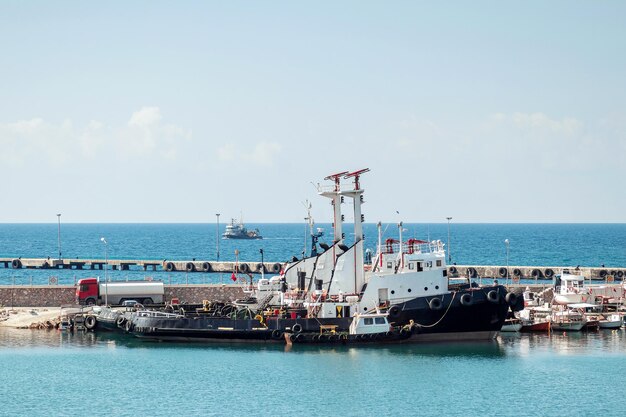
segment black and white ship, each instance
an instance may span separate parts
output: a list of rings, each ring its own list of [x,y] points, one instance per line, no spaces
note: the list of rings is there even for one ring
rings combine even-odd
[[[279,275],[268,279],[264,277],[251,289],[248,299],[230,304],[211,302],[189,311],[171,308],[170,312],[141,311],[133,315],[128,329],[137,337],[162,340],[209,341],[251,341],[303,343],[417,342],[421,341],[486,340],[496,338],[510,310],[523,310],[523,300],[500,285],[450,284],[447,273],[444,245],[441,241],[426,242],[413,239],[403,241],[401,222],[398,226],[398,240],[388,239],[383,244],[381,228],[379,223],[378,251],[371,264],[365,264],[361,206],[363,202],[363,190],[360,185],[360,177],[369,169],[353,172],[343,172],[325,177],[333,184],[318,189],[320,195],[330,199],[334,214],[334,239],[332,245],[323,245],[320,253],[287,263]],[[346,244],[343,231],[341,205],[345,198],[353,201],[355,240],[350,246]],[[341,179],[353,179],[352,184],[345,188]]]

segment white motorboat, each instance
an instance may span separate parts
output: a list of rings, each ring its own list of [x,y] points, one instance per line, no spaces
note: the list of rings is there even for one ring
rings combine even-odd
[[[602,329],[617,329],[621,328],[624,323],[623,317],[619,314],[616,313],[612,314],[605,314],[599,321],[599,327]]]

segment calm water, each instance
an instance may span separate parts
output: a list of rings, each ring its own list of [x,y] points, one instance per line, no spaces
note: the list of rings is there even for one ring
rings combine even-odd
[[[320,416],[497,415],[504,416],[623,415],[621,383],[626,372],[626,338],[624,330],[612,332],[503,336],[495,343],[454,343],[379,347],[329,348],[295,346],[290,352],[281,346],[193,345],[142,342],[131,338],[89,333],[77,334],[0,328],[0,367],[2,378],[0,416],[99,415],[139,415]],[[504,239],[510,239],[510,265],[545,265],[626,266],[626,225],[494,224],[452,224],[451,229],[452,259],[459,264],[505,264]],[[104,248],[99,237],[106,236],[110,258],[216,259],[215,226],[204,224],[108,224],[102,225],[62,224],[62,248],[64,257],[104,258]],[[305,232],[304,225],[256,224],[267,239],[260,241],[220,241],[221,260],[233,260],[236,248],[244,261],[260,261],[259,249],[265,249],[265,261],[282,261],[301,255]],[[57,224],[12,225],[0,224],[0,256],[54,257],[57,253]],[[0,284],[46,282],[51,273],[67,284],[102,271],[48,271],[0,269]],[[111,271],[113,279],[140,277],[148,274],[166,281],[213,282],[221,279],[220,274]],[[406,225],[405,237],[447,240],[447,224]],[[374,248],[376,228],[369,223],[365,228],[367,247]],[[388,226],[384,237],[395,237],[396,227]],[[319,225],[331,233],[329,225]]]
[[[515,335],[502,337],[494,343],[433,344],[378,347],[293,347],[289,352],[282,346],[190,345],[143,342],[128,337],[97,334],[68,334],[55,331],[41,331],[0,329],[0,367],[3,377],[1,416],[22,415],[140,415],[327,416],[331,415],[366,416],[450,415],[469,416],[492,415],[506,416],[623,415],[622,382],[626,367],[625,331],[541,335]]]
[[[584,266],[626,266],[626,224],[450,224],[451,237],[450,246],[453,262],[460,264],[506,265],[505,238],[510,240],[509,265]],[[108,242],[107,255],[112,259],[156,259],[163,260],[216,259],[216,224],[61,224],[61,245],[64,258],[105,258],[105,248],[99,237],[105,236]],[[256,262],[261,260],[259,250],[264,249],[264,261],[283,262],[302,255],[306,230],[303,224],[248,224],[249,228],[259,228],[265,239],[250,241],[220,239],[220,260],[235,260],[235,250],[239,251],[241,260]],[[57,224],[0,224],[0,257],[58,257]],[[4,269],[0,266],[0,284],[13,284],[46,283],[50,275],[56,276],[61,283],[72,283],[79,278],[103,274],[103,271],[52,270],[48,271]],[[112,279],[141,278],[147,275],[173,283],[186,283],[219,282],[223,277],[218,274],[185,274],[136,270],[132,271],[110,271]],[[447,224],[405,224],[404,238],[414,237],[426,240],[439,239],[447,243]],[[375,251],[377,233],[376,224],[365,224],[366,247]],[[384,224],[384,238],[397,236],[397,226]],[[327,232],[322,241],[332,241],[332,230],[329,224],[317,224]],[[345,235],[349,242],[353,236],[348,228]],[[220,232],[224,232],[224,225],[220,225]]]

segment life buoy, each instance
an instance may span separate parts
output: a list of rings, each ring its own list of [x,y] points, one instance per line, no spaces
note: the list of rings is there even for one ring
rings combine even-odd
[[[505,301],[512,307],[516,305],[518,300],[518,296],[514,293],[510,292],[508,293],[507,293],[505,297]]]
[[[513,272],[513,275],[516,277],[518,277],[522,275],[522,273],[520,269],[519,268],[515,268]]]
[[[298,323],[297,323],[292,326],[292,331],[295,333],[300,333],[302,330],[302,326]]]
[[[165,268],[167,272],[171,272],[175,270],[175,266],[173,262],[167,262]]]
[[[195,271],[195,264],[191,262],[187,262],[189,263],[186,263],[186,270],[187,272],[191,272]]]
[[[120,328],[122,328],[126,320],[126,318],[122,315],[120,315],[116,320],[116,325]]]
[[[89,330],[93,330],[96,326],[97,322],[95,316],[91,315],[87,315],[89,316],[86,316],[84,322],[85,328]]]
[[[533,269],[531,273],[531,276],[536,279],[541,278],[542,276],[541,271],[538,269]]]
[[[239,271],[243,273],[248,273],[250,269],[248,264],[246,263],[240,263],[239,266]]]
[[[429,301],[429,308],[432,310],[440,310],[443,306],[442,300],[436,296]]]
[[[497,290],[492,290],[487,293],[487,300],[493,303],[495,303],[499,302],[500,296]]]
[[[273,273],[277,273],[281,271],[281,265],[280,263],[276,263],[272,265],[272,271]]]
[[[544,274],[544,276],[548,278],[552,278],[554,274],[554,271],[552,269],[548,268],[549,269],[545,269]]]
[[[258,320],[262,325],[264,322],[264,317],[262,315],[258,314],[253,318],[256,320]]]
[[[508,274],[508,272],[507,268],[503,267],[500,267],[498,271],[499,275],[501,278],[505,278]]]
[[[460,304],[464,306],[471,306],[472,304],[472,297],[469,293],[465,293],[461,295],[460,300]]]
[[[211,264],[208,262],[203,262],[202,265],[202,270],[205,272],[210,272],[212,269]]]
[[[456,274],[458,271],[456,267],[455,266],[451,266],[450,269],[449,268],[451,274]]]

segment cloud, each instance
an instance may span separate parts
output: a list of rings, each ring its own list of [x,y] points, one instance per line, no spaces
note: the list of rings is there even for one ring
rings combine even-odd
[[[155,157],[170,161],[176,159],[181,142],[189,142],[192,136],[191,130],[171,124],[161,124],[162,116],[159,107],[144,107],[132,114],[127,124],[123,126],[109,126],[97,120],[92,120],[82,127],[76,127],[72,121],[68,119],[58,124],[49,123],[40,118],[35,118],[9,123],[0,124],[0,145],[6,150],[0,154],[0,161],[10,166],[21,166],[41,160],[45,164],[56,167],[72,161],[96,158],[100,156],[121,160]]]
[[[273,165],[276,157],[281,153],[282,147],[278,143],[272,142],[259,142],[255,147],[253,151],[245,155],[245,158],[255,164],[260,166],[264,166],[268,167]]]
[[[268,167],[273,166],[275,161],[282,151],[282,147],[279,143],[273,142],[261,141],[252,148],[247,150],[229,143],[222,146],[217,149],[217,157],[220,161],[227,162],[231,162],[240,159],[255,166]]]
[[[147,128],[158,123],[161,119],[161,115],[159,107],[144,107],[138,111],[133,113],[128,123],[129,127],[134,127]]]

